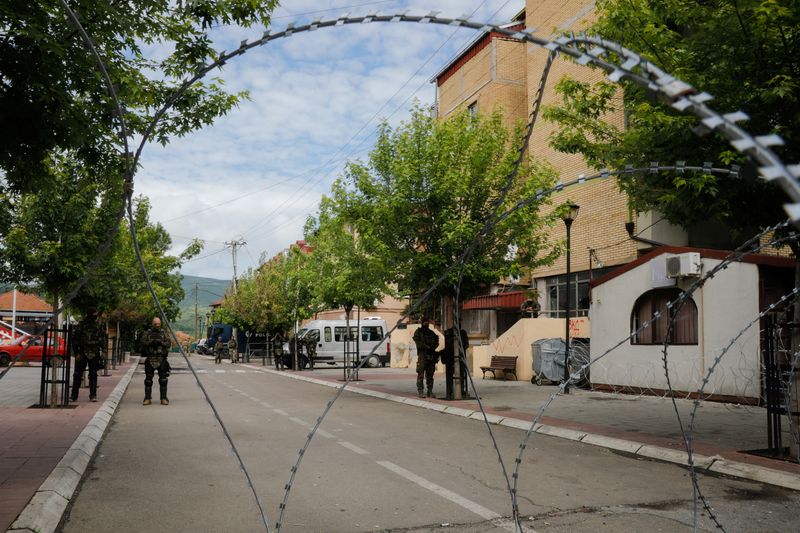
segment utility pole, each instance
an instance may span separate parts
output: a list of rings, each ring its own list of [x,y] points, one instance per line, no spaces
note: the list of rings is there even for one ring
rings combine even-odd
[[[199,341],[199,329],[198,306],[198,293],[199,287],[198,283],[194,283],[194,304],[195,302],[194,311],[195,319],[196,333],[195,338]]]
[[[234,239],[224,244],[231,246],[233,266],[233,282],[232,286],[234,295],[238,294],[237,293],[237,248],[247,244],[244,239]],[[238,351],[238,331],[236,327],[234,327],[232,333],[233,338],[237,340],[237,347],[234,351]],[[237,354],[233,353],[230,358],[232,362],[238,359]]]
[[[235,295],[237,292],[237,248],[243,246],[247,244],[244,239],[234,239],[231,241],[225,242],[226,245],[230,246],[232,251],[233,271],[233,294]]]

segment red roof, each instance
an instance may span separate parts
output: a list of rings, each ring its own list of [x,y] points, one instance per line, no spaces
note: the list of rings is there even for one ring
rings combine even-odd
[[[52,312],[52,305],[37,296],[17,291],[16,300],[16,305],[17,311],[25,311],[48,312]],[[0,309],[5,310],[12,310],[13,306],[13,290],[0,295]]]
[[[305,240],[297,240],[295,244],[300,250],[301,251],[305,253],[309,253],[313,251],[313,248],[307,244]]]
[[[499,294],[479,296],[471,299],[464,303],[463,310],[488,309],[498,309],[507,308],[520,309],[521,305],[529,298],[526,291],[515,291]]]
[[[692,252],[700,253],[701,257],[710,259],[723,260],[731,254],[731,251],[688,247],[668,246],[662,246],[600,277],[595,279],[590,282],[590,286],[598,286],[627,272],[649,261],[653,258],[666,253],[677,254]],[[751,253],[743,255],[739,261],[744,263],[789,268],[795,268],[795,260],[791,258]]]

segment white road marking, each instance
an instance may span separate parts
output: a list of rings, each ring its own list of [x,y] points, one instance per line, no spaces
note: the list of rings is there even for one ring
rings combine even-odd
[[[270,408],[271,410],[272,406],[271,405],[265,402],[260,402],[260,406],[261,405],[266,408]]]
[[[236,373],[245,373],[248,371],[242,370],[235,370]]]
[[[289,420],[295,423],[303,426],[307,428],[311,428],[309,424],[303,420],[296,417],[290,417]]]
[[[273,413],[274,412],[277,414],[284,416],[288,416],[288,413],[280,409],[273,409]]]
[[[369,452],[349,442],[345,441],[337,441],[340,445],[360,455],[368,455]]]
[[[426,489],[456,504],[486,520],[493,520],[501,517],[500,515],[486,508],[451,491],[433,483],[395,464],[388,461],[377,461],[378,464],[389,470]]]
[[[225,373],[225,370],[215,370],[215,373]]]
[[[337,438],[334,435],[324,430],[318,428],[317,433],[317,434],[322,435],[320,436],[330,439],[332,439]]]

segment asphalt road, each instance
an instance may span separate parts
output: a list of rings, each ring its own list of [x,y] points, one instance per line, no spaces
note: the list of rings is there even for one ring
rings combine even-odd
[[[346,392],[334,405],[302,459],[291,489],[280,530],[288,532],[445,531],[473,532],[513,531],[508,487],[486,426],[481,422]],[[141,406],[144,372],[137,372],[63,524],[64,532],[219,531],[265,531],[252,494],[227,441],[191,374],[180,372],[183,362],[173,361],[177,370],[170,380],[170,406]],[[593,446],[535,434],[524,453],[519,479],[519,503],[526,530],[556,532],[692,531],[693,494],[688,471],[675,465],[634,458]],[[242,456],[268,516],[269,529],[275,531],[286,484],[311,427],[335,392],[331,389],[231,365],[193,357],[203,383]],[[797,531],[800,527],[796,512],[800,494],[749,481],[701,476],[701,487],[726,531]],[[510,479],[523,431],[493,425],[492,429]],[[716,531],[716,527],[700,509],[699,530]]]

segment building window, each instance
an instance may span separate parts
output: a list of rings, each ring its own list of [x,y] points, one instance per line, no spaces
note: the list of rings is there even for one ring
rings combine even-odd
[[[550,277],[545,279],[546,293],[546,309],[541,313],[551,318],[562,318],[566,317],[567,276],[564,275]],[[590,300],[589,293],[589,277],[588,272],[572,274],[570,303],[572,310],[571,316],[588,316]]]
[[[327,325],[324,329],[324,338],[326,343],[332,342],[332,336],[331,327]]]
[[[698,345],[698,320],[696,303],[689,297],[679,309],[666,307],[668,303],[677,299],[684,292],[677,288],[652,289],[641,295],[636,301],[633,308],[631,320],[631,330],[634,334],[631,340],[631,344],[646,345],[654,345],[663,344],[668,337],[669,344],[688,345]],[[637,332],[647,321],[652,319],[656,312],[661,312],[659,318],[651,322],[649,326]],[[670,330],[669,324],[674,318],[674,324]]]
[[[477,105],[477,101],[475,101],[470,104],[469,104],[467,108],[467,112],[470,118],[474,118],[477,117],[478,112]]]

